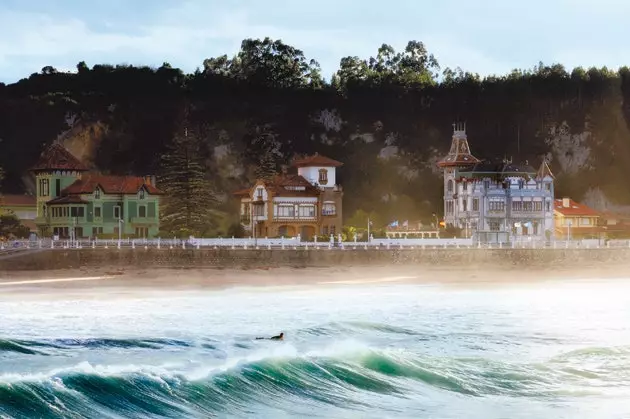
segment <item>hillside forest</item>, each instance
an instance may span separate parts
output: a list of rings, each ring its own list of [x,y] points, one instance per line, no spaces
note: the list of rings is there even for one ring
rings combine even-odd
[[[372,57],[345,56],[330,81],[323,78],[318,63],[295,46],[267,38],[244,40],[237,54],[206,58],[191,75],[164,62],[160,67],[77,63],[75,72],[61,72],[49,66],[13,84],[0,84],[0,191],[7,193],[34,193],[34,181],[27,172],[45,146],[59,140],[78,157],[100,173],[157,175],[160,187],[169,193],[163,210],[165,231],[210,235],[233,234],[238,219],[237,204],[231,193],[284,169],[295,156],[317,152],[343,162],[337,177],[344,188],[344,211],[346,225],[362,227],[370,215],[376,225],[386,225],[390,220],[430,221],[432,212],[442,213],[442,186],[435,162],[449,150],[453,122],[466,121],[470,148],[477,157],[488,160],[508,158],[537,167],[546,157],[556,177],[556,194],[608,209],[630,205],[630,189],[626,181],[630,159],[630,69],[584,68],[565,69],[561,64],[539,64],[529,69],[517,69],[508,74],[482,77],[458,68],[443,68],[422,42],[410,41],[402,52],[383,44]],[[177,217],[184,207],[191,216]],[[182,187],[198,192],[181,194]]]

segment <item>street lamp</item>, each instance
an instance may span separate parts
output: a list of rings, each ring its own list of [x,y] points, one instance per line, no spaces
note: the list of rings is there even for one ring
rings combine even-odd
[[[118,235],[119,245],[122,239],[122,224],[124,224],[124,220],[121,218],[118,219],[119,228]]]

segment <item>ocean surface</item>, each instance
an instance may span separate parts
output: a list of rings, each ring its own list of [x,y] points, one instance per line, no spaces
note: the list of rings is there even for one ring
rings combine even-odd
[[[100,290],[75,292],[48,291],[40,287],[30,287],[27,295],[0,293],[0,418],[181,418],[230,417],[275,418],[630,418],[630,280],[618,279],[504,285],[450,286],[387,283],[189,291]],[[286,334],[285,342],[254,339],[282,332]]]

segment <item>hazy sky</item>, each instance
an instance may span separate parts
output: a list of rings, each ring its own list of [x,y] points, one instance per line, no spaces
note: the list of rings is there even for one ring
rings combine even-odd
[[[337,69],[341,57],[349,55],[370,57],[383,42],[401,50],[409,39],[422,40],[443,66],[457,67],[484,74],[505,73],[514,68],[530,68],[540,61],[547,63],[560,62],[568,67],[597,65],[615,68],[630,63],[630,0],[624,0],[388,0],[320,0],[315,2],[295,0],[92,0],[0,0],[0,81],[10,83],[50,65],[62,70],[74,69],[77,62],[84,60],[90,66],[99,63],[124,63],[157,66],[166,61],[191,73],[205,58],[224,54],[233,55],[244,38],[270,36],[302,49],[308,58],[319,60],[326,79]]]

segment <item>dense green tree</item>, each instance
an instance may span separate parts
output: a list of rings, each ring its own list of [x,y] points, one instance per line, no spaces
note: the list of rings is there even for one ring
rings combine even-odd
[[[503,74],[483,77],[456,67],[444,69],[438,78],[439,64],[423,44],[412,40],[401,52],[383,44],[373,57],[344,57],[329,83],[322,82],[319,66],[294,47],[269,38],[244,40],[239,51],[204,61],[203,68],[189,75],[165,62],[159,67],[78,63],[76,74],[47,67],[16,83],[0,86],[0,164],[5,170],[4,191],[21,193],[35,184],[26,177],[27,170],[36,161],[43,146],[64,133],[64,141],[99,170],[117,174],[162,174],[160,187],[181,191],[182,180],[173,174],[183,150],[193,150],[193,172],[203,172],[203,182],[213,181],[208,189],[217,200],[222,217],[200,216],[224,221],[222,232],[235,220],[222,215],[237,213],[231,192],[251,184],[255,177],[271,177],[297,154],[321,153],[345,162],[338,172],[338,180],[344,187],[344,214],[351,220],[358,208],[377,213],[383,217],[375,227],[392,219],[426,219],[443,207],[440,175],[434,171],[436,159],[448,150],[453,120],[467,121],[470,146],[476,156],[487,159],[507,157],[537,165],[543,155],[550,154],[559,195],[569,195],[578,200],[590,189],[600,189],[615,203],[630,204],[624,173],[630,162],[630,71],[583,67],[570,70],[558,64],[541,64]],[[187,126],[196,140],[182,141],[185,133],[180,115],[188,102],[196,109]],[[201,231],[202,222],[171,223],[171,227]],[[172,211],[172,220],[186,220],[185,210]],[[69,114],[78,116],[72,129],[66,121]],[[408,204],[396,205],[395,196],[404,198]],[[173,185],[165,183],[169,170]]]
[[[161,172],[159,178],[159,185],[165,194],[161,204],[161,227],[162,231],[182,237],[193,235],[198,237],[202,236],[212,229],[216,223],[216,198],[211,184],[207,178],[202,149],[198,133],[190,126],[185,118],[180,129],[174,137],[166,152],[161,156]]]
[[[20,220],[14,215],[0,215],[0,237],[7,238],[28,238],[30,234],[29,228],[21,224]]]

